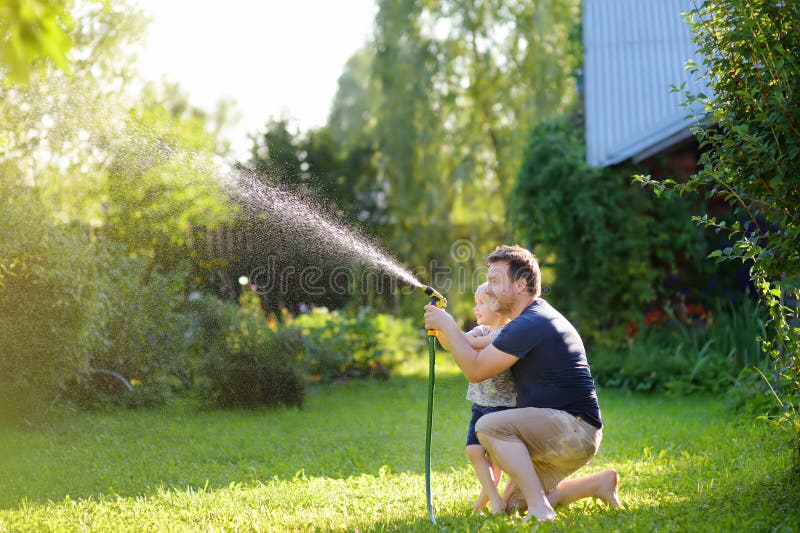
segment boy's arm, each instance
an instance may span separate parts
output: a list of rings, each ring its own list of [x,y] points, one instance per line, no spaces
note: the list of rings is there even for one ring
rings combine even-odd
[[[437,337],[445,349],[450,351],[462,372],[470,382],[478,382],[495,375],[512,366],[519,358],[501,351],[491,344],[482,350],[473,349],[451,316],[444,310],[428,303],[425,307],[425,325],[427,329],[437,330]]]

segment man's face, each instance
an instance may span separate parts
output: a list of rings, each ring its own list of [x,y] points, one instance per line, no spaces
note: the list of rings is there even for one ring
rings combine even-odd
[[[510,314],[518,297],[518,292],[514,283],[509,274],[509,267],[507,261],[498,261],[490,264],[487,273],[487,286],[485,294],[489,300],[489,306],[492,311],[506,315]]]

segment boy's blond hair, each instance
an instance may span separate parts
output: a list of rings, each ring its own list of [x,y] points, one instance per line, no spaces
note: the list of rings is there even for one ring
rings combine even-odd
[[[476,302],[482,303],[489,299],[486,296],[486,291],[488,287],[488,283],[484,282],[476,288],[474,295]]]

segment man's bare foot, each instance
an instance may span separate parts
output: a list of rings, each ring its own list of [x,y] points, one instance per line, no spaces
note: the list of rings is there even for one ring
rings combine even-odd
[[[612,508],[620,507],[620,503],[618,495],[618,489],[619,481],[618,474],[615,470],[609,469],[600,473],[599,480],[599,490],[598,497]]]
[[[527,511],[527,504],[521,492],[513,481],[511,480],[504,491],[505,510],[507,514],[514,514],[523,511]]]

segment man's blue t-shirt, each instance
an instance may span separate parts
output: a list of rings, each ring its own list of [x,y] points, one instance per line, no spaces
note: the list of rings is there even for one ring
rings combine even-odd
[[[593,379],[591,375],[582,340],[574,327],[566,318],[543,299],[537,297],[522,313],[503,328],[492,343],[496,348],[520,359],[510,367],[517,390],[517,407],[551,408],[565,411],[584,420],[598,428],[602,427],[601,416]]]

